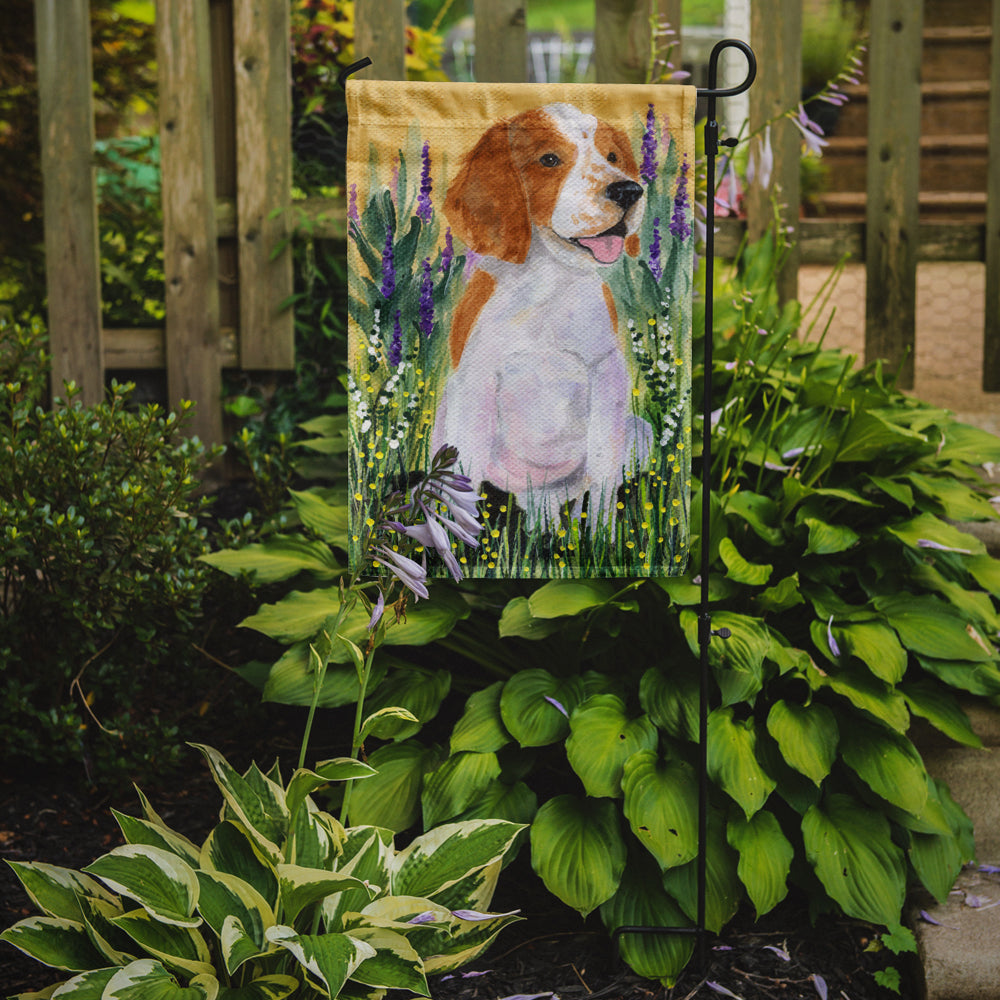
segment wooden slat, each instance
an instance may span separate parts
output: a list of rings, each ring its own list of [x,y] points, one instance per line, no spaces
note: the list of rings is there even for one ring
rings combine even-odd
[[[983,389],[990,392],[1000,391],[1000,0],[994,0],[992,18],[991,67],[991,93],[989,115],[989,139],[985,259],[986,263],[985,319],[983,362]]]
[[[292,164],[291,144],[290,9],[287,0],[245,0],[234,5],[233,27],[236,92],[237,210],[240,303],[239,322],[240,364],[245,369],[292,369],[295,365],[293,312],[283,304],[292,294],[293,278],[288,215],[284,210],[290,205]]]
[[[645,83],[649,70],[650,33],[649,22],[655,0],[595,0],[595,51],[594,55],[596,78],[599,83]]]
[[[867,163],[866,263],[867,267],[865,360],[886,359],[893,370],[900,369],[900,388],[913,387],[915,359],[916,281],[918,230],[919,149],[921,104],[920,77],[921,68],[923,4],[907,0],[872,0],[870,13],[869,86],[869,141]]]
[[[163,370],[166,365],[165,330],[161,328],[110,328],[102,331],[102,338],[106,369],[110,371],[117,370]],[[224,367],[235,367],[239,365],[236,332],[234,328],[223,326],[220,330],[220,359]]]
[[[751,134],[776,118],[771,127],[774,167],[767,189],[761,186],[758,177],[748,192],[746,200],[751,239],[759,239],[773,223],[775,201],[780,207],[780,226],[792,230],[792,239],[797,241],[798,209],[800,202],[800,156],[802,137],[795,124],[780,115],[799,104],[801,90],[802,5],[800,0],[759,0],[751,6],[751,38],[760,72],[749,92]],[[789,251],[777,279],[779,298],[784,301],[797,298],[799,251],[796,242]]]
[[[366,56],[372,59],[373,65],[359,72],[356,77],[385,80],[402,80],[406,78],[405,59],[405,0],[364,0],[355,5],[355,54],[358,59]]]
[[[525,81],[527,68],[526,43],[525,0],[474,0],[475,35],[475,58],[474,71],[477,82],[499,82],[512,83]]]
[[[160,0],[157,6],[157,54],[159,82],[162,194],[164,222],[164,265],[166,280],[166,354],[169,404],[188,398],[198,404],[191,429],[205,442],[219,443],[223,436],[220,383],[218,263],[215,205],[214,153],[208,6],[206,0]]]
[[[101,316],[99,256],[94,159],[91,42],[88,0],[35,0],[42,167],[44,186],[44,220],[50,350],[52,355],[51,383],[54,396],[63,394],[63,381],[75,381],[81,390],[80,399],[86,404],[98,403],[103,397],[103,363],[100,332]]]

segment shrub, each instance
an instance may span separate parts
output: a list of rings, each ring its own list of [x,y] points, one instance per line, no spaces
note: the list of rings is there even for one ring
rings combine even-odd
[[[6,758],[63,763],[80,758],[100,769],[118,769],[144,756],[174,752],[175,732],[156,713],[157,685],[190,664],[186,640],[196,624],[207,574],[196,558],[206,550],[206,533],[197,521],[204,502],[193,499],[208,454],[204,446],[184,433],[188,403],[176,415],[152,406],[129,408],[130,386],[113,384],[105,402],[83,407],[75,387],[67,384],[65,400],[43,409],[45,357],[40,351],[41,325],[0,323],[0,586],[0,668],[4,675],[0,732]],[[143,719],[134,714],[139,693],[144,693]],[[149,742],[159,727],[161,744]]]

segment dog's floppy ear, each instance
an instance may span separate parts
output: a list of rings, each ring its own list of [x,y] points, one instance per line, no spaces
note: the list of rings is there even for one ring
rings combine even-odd
[[[512,160],[509,139],[509,122],[501,121],[489,128],[465,158],[457,176],[450,184],[444,206],[444,211],[454,233],[474,252],[518,264],[526,260],[531,237],[531,226],[526,198],[519,174]]]

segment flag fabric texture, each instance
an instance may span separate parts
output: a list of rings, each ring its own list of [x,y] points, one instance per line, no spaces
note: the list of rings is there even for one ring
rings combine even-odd
[[[561,578],[677,575],[685,570],[689,544],[691,424],[691,332],[694,255],[694,87],[662,86],[409,83],[349,80],[348,89],[349,426],[352,566],[363,556],[366,534],[386,496],[411,484],[444,444],[458,449],[458,468],[472,480],[483,525],[477,548],[454,543],[464,576],[494,578]],[[434,551],[426,555],[429,575],[444,575],[444,566]]]

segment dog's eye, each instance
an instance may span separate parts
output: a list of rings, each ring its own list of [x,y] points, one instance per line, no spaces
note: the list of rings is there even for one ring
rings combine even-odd
[[[617,154],[612,150],[607,157],[607,161],[611,163],[616,163],[618,159]]]
[[[539,162],[546,167],[555,167],[561,163],[560,157],[556,154],[551,152],[541,155]]]

